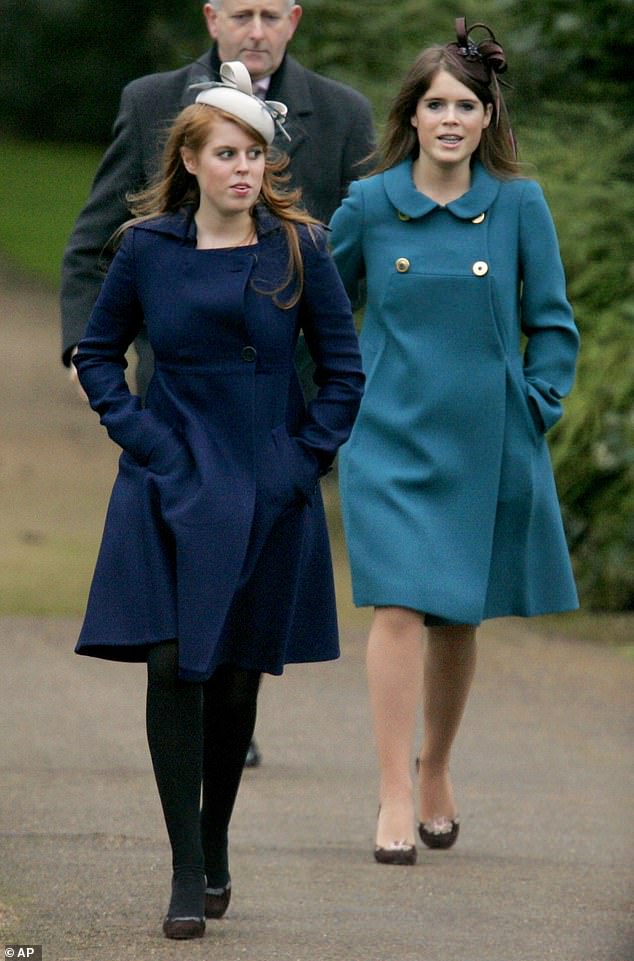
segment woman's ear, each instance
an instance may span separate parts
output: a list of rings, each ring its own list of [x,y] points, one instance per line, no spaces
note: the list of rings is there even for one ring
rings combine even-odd
[[[483,122],[483,129],[487,128],[490,124],[492,118],[493,112],[493,105],[490,103],[485,106],[485,114]]]
[[[196,155],[189,147],[183,146],[180,149],[180,153],[183,164],[188,173],[195,175],[197,168]]]

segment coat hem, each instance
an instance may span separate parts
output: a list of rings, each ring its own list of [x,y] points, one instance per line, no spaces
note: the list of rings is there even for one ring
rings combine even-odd
[[[419,605],[406,602],[402,600],[386,599],[371,601],[354,599],[355,608],[376,607],[400,607],[415,611],[425,617],[425,623],[430,626],[439,625],[465,624],[476,626],[484,621],[506,617],[517,617],[528,618],[577,611],[580,606],[579,602],[563,602],[557,605],[549,604],[533,608],[516,606],[511,609],[488,610],[483,613],[481,620],[463,619],[457,619],[439,614]]]
[[[340,656],[339,646],[318,654],[299,656],[291,656],[275,664],[258,665],[238,658],[234,660],[227,658],[214,664],[211,670],[202,671],[191,668],[179,668],[179,680],[202,683],[209,679],[216,670],[225,664],[230,664],[236,668],[269,674],[273,676],[281,676],[287,664],[317,663],[337,660]],[[174,635],[165,638],[125,645],[109,644],[84,644],[76,646],[74,652],[80,655],[124,663],[146,663],[149,649],[161,643],[175,640]]]

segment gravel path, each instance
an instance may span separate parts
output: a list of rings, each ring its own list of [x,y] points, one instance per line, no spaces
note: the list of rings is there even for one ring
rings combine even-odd
[[[210,923],[202,942],[166,942],[160,928],[169,888],[169,854],[143,734],[144,668],[78,658],[71,652],[80,623],[73,619],[4,618],[0,620],[0,720],[4,734],[0,756],[0,943],[42,944],[44,961],[196,961],[632,961],[632,949],[631,712],[634,664],[616,651],[537,634],[520,621],[493,622],[482,631],[480,667],[455,755],[454,773],[463,821],[460,841],[451,852],[420,852],[416,868],[378,867],[371,856],[376,802],[375,771],[369,729],[361,634],[346,632],[343,658],[335,664],[297,667],[263,684],[258,730],[265,764],[245,774],[234,818],[232,856],[234,899],[225,920]]]

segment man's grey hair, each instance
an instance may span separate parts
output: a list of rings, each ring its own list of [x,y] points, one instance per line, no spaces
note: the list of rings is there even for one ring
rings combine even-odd
[[[207,0],[213,8],[213,9],[217,11],[221,9],[223,5],[224,0]],[[296,0],[285,0],[285,4],[288,12],[295,4]]]

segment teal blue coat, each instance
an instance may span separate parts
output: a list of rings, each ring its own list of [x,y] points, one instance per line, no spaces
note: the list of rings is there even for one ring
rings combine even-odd
[[[410,159],[383,173],[353,184],[347,198],[331,220],[333,254],[350,297],[357,300],[361,280],[367,284],[367,303],[360,342],[367,387],[351,438],[341,451],[340,477],[344,520],[352,570],[354,600],[357,605],[398,605],[425,612],[430,620],[477,624],[483,619],[505,615],[533,615],[575,608],[578,604],[545,434],[562,415],[562,399],[572,387],[579,339],[565,291],[565,279],[553,222],[539,185],[527,179],[497,180],[476,162],[469,191],[443,208],[414,188]]]

